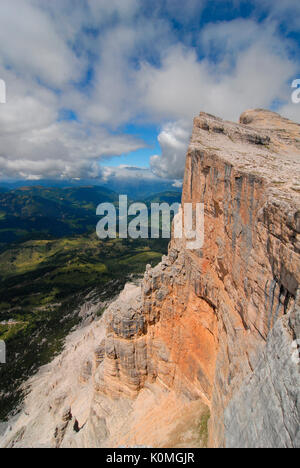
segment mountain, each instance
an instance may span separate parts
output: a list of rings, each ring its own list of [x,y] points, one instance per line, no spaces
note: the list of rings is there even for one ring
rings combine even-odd
[[[143,200],[146,198],[161,192],[169,191],[181,193],[183,189],[174,187],[174,182],[161,179],[145,179],[141,174],[141,177],[135,177],[130,179],[112,178],[105,182],[104,181],[90,180],[66,180],[62,181],[42,179],[37,181],[20,180],[12,181],[2,181],[1,186],[3,191],[16,190],[24,187],[24,186],[33,188],[35,187],[42,188],[73,189],[87,188],[88,187],[102,190],[104,193],[113,191],[118,194],[127,195],[132,200]]]
[[[297,348],[300,338],[300,258],[299,254],[300,212],[300,126],[269,111],[257,110],[243,113],[239,125],[202,113],[195,119],[193,134],[187,156],[182,201],[186,203],[205,203],[205,240],[202,248],[189,249],[189,238],[172,239],[167,256],[155,267],[147,266],[142,283],[127,285],[121,295],[103,311],[103,316],[70,335],[64,352],[37,375],[30,388],[23,411],[11,423],[11,428],[1,440],[1,447],[97,447],[144,446],[160,448],[171,447],[299,447],[300,393],[299,352]]]
[[[143,201],[148,198],[154,196],[158,193],[167,192],[167,191],[176,192],[181,195],[182,188],[175,188],[173,182],[163,180],[155,179],[146,180],[142,177],[136,177],[133,179],[128,180],[112,179],[105,185],[120,194],[127,194],[130,199],[136,200]]]
[[[102,241],[96,237],[95,229],[99,218],[95,213],[99,203],[110,202],[117,206],[119,198],[117,194],[105,188],[96,186],[66,187],[62,188],[35,186],[15,189],[0,194],[0,340],[5,340],[7,348],[7,364],[0,367],[0,420],[5,419],[12,409],[16,408],[22,399],[23,392],[20,385],[37,371],[39,367],[49,362],[62,348],[65,338],[75,326],[79,326],[85,321],[97,317],[105,307],[120,291],[128,280],[135,278],[142,274],[147,264],[156,265],[167,250],[168,239],[108,239]],[[93,306],[90,314],[85,312],[86,301]]]
[[[144,202],[148,205],[151,205],[151,203],[159,203],[159,204],[163,203],[167,203],[171,205],[175,203],[181,203],[181,201],[182,193],[177,191],[164,191],[166,192],[156,193],[158,194],[153,194],[147,197]]]
[[[98,219],[96,215],[96,208],[100,203],[107,202],[117,203],[118,195],[107,189],[99,187],[60,188],[50,187],[38,187],[23,187],[0,194],[0,245],[4,246],[14,242],[22,242],[32,239],[47,239],[63,237],[95,230]]]
[[[24,186],[29,187],[44,187],[49,188],[47,187],[58,188],[68,188],[72,187],[77,188],[83,186],[92,186],[101,185],[92,182],[92,181],[68,179],[64,180],[49,179],[27,180],[22,179],[20,180],[1,180],[1,186],[7,190],[15,190],[24,187]]]
[[[105,202],[114,202],[118,201],[118,195],[110,190],[101,187],[93,186],[84,186],[77,188],[70,187],[62,188],[37,186],[33,187],[24,186],[14,190],[1,192],[1,209],[8,214],[25,217],[32,215],[42,216],[44,214],[51,217],[60,217],[66,214],[69,209],[72,212],[79,210],[84,210],[95,211],[98,204]],[[46,210],[43,214],[43,209]]]
[[[119,195],[108,189],[96,186],[68,187],[63,188],[38,186],[32,187],[25,186],[11,191],[0,192],[0,248],[6,248],[7,244],[22,242],[34,239],[54,239],[89,232],[93,232],[99,219],[96,215],[96,208],[101,203],[113,203],[118,209]],[[180,203],[181,197],[181,192],[171,191],[151,195],[144,199],[138,199],[150,206],[152,202],[159,203],[165,202],[170,203]],[[129,203],[133,201],[129,197]]]

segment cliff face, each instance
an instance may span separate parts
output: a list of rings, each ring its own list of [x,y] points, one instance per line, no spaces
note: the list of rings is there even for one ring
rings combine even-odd
[[[185,203],[205,203],[205,240],[202,250],[188,250],[185,239],[171,241],[168,255],[156,269],[147,268],[141,287],[128,288],[108,310],[97,327],[107,328],[92,355],[82,361],[80,373],[73,375],[79,389],[93,388],[88,415],[79,413],[76,397],[65,399],[52,407],[52,422],[47,423],[49,438],[45,429],[43,444],[62,446],[118,446],[122,445],[177,446],[204,446],[207,441],[203,426],[209,409],[208,445],[218,447],[252,446],[291,447],[300,446],[300,371],[296,341],[300,336],[300,126],[268,111],[247,111],[241,117],[240,124],[226,122],[204,113],[195,119],[193,133],[187,156],[183,195],[183,210]],[[28,445],[32,439],[31,426],[35,420],[29,407],[27,416],[22,415],[4,439],[3,445]],[[43,419],[46,409],[42,409],[38,419]],[[67,401],[69,410],[64,409]]]
[[[251,127],[226,123],[204,114],[195,119],[194,133],[188,154],[183,197],[183,201],[204,201],[206,215],[205,242],[198,261],[194,253],[186,252],[187,258],[194,263],[200,277],[195,284],[195,290],[214,307],[218,323],[218,350],[214,374],[213,395],[211,400],[210,441],[212,446],[225,446],[224,411],[245,380],[259,365],[264,367],[268,362],[260,357],[275,322],[285,315],[296,313],[295,304],[300,279],[299,236],[300,231],[299,194],[299,133],[300,127],[270,112],[255,111],[242,114],[241,122],[250,123]],[[280,366],[271,377],[265,367],[263,373],[267,382],[262,383],[267,398],[273,396],[274,410],[271,405],[262,405],[259,418],[256,410],[252,413],[257,404],[254,398],[246,402],[243,395],[235,399],[236,405],[227,414],[228,431],[236,435],[229,438],[231,444],[238,444],[245,427],[249,427],[249,420],[253,419],[253,431],[245,444],[259,446],[268,440],[268,445],[275,446],[280,441],[283,446],[299,443],[299,408],[296,401],[299,396],[299,368],[291,360],[291,345],[298,331],[284,318],[285,329],[290,338],[280,359],[284,361],[294,378],[294,387],[284,390],[285,374],[280,372]],[[284,409],[278,420],[281,439],[275,436],[272,426],[282,407],[281,397],[289,403],[296,425],[286,429]],[[271,379],[276,379],[284,394],[276,396],[276,390],[271,384]],[[240,419],[230,417],[239,406],[242,412]],[[275,338],[270,337],[274,346],[280,349],[282,342],[275,342]]]

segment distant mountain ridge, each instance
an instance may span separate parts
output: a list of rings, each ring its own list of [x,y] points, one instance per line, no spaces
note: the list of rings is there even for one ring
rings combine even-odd
[[[107,202],[112,203],[118,206],[119,196],[118,194],[106,188],[98,186],[64,187],[66,188],[36,186],[32,187],[25,186],[7,191],[0,191],[0,246],[16,242],[21,242],[32,239],[44,239],[57,238],[94,231],[99,219],[96,215],[96,209],[99,204]],[[138,198],[139,202],[144,202],[149,205],[153,202],[159,203],[166,202],[171,204],[175,202],[180,203],[181,197],[181,192],[167,192],[157,193],[146,198]],[[128,202],[135,201],[129,197]]]
[[[22,187],[17,189],[6,192],[0,192],[0,244],[8,244],[14,242],[21,242],[31,239],[42,239],[57,238],[82,233],[93,230],[97,221],[96,212],[96,208],[99,203],[106,202],[110,202],[114,203],[118,200],[118,196],[110,190],[96,187],[65,188],[31,187]]]
[[[82,180],[67,180],[61,181],[57,180],[43,179],[36,181],[22,180],[0,181],[0,192],[19,189],[23,187],[43,187],[48,188],[48,187],[61,189],[70,188],[78,189],[82,187],[93,187],[114,192],[120,194],[127,194],[130,199],[138,199],[146,198],[154,194],[169,191],[181,193],[182,189],[174,186],[174,182],[162,179],[151,179],[147,180],[141,177],[128,180],[123,180],[115,178],[109,179],[108,181]]]

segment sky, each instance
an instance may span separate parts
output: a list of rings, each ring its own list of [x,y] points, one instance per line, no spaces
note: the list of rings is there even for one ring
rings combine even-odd
[[[269,108],[300,123],[300,105],[291,103],[292,81],[300,77],[300,0],[184,0],[49,0],[0,0],[0,79],[5,81],[7,89],[7,104],[0,104],[0,180],[14,179],[35,180],[43,179],[108,181],[112,178],[122,181],[128,179],[171,180],[175,187],[180,186],[184,170],[186,152],[191,133],[193,119],[201,110],[236,122],[242,112],[250,108]]]

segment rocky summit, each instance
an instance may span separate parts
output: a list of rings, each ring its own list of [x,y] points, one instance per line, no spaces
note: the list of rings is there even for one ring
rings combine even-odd
[[[270,111],[252,110],[242,114],[239,124],[228,122],[204,113],[195,118],[193,132],[187,155],[182,203],[205,203],[205,242],[200,250],[187,249],[186,239],[172,239],[168,254],[156,268],[148,267],[141,285],[127,285],[118,299],[111,304],[100,319],[78,330],[69,336],[63,353],[28,382],[28,393],[21,413],[10,421],[0,442],[1,447],[104,447],[137,446],[168,447],[300,447],[300,362],[298,348],[300,334],[300,126]]]

